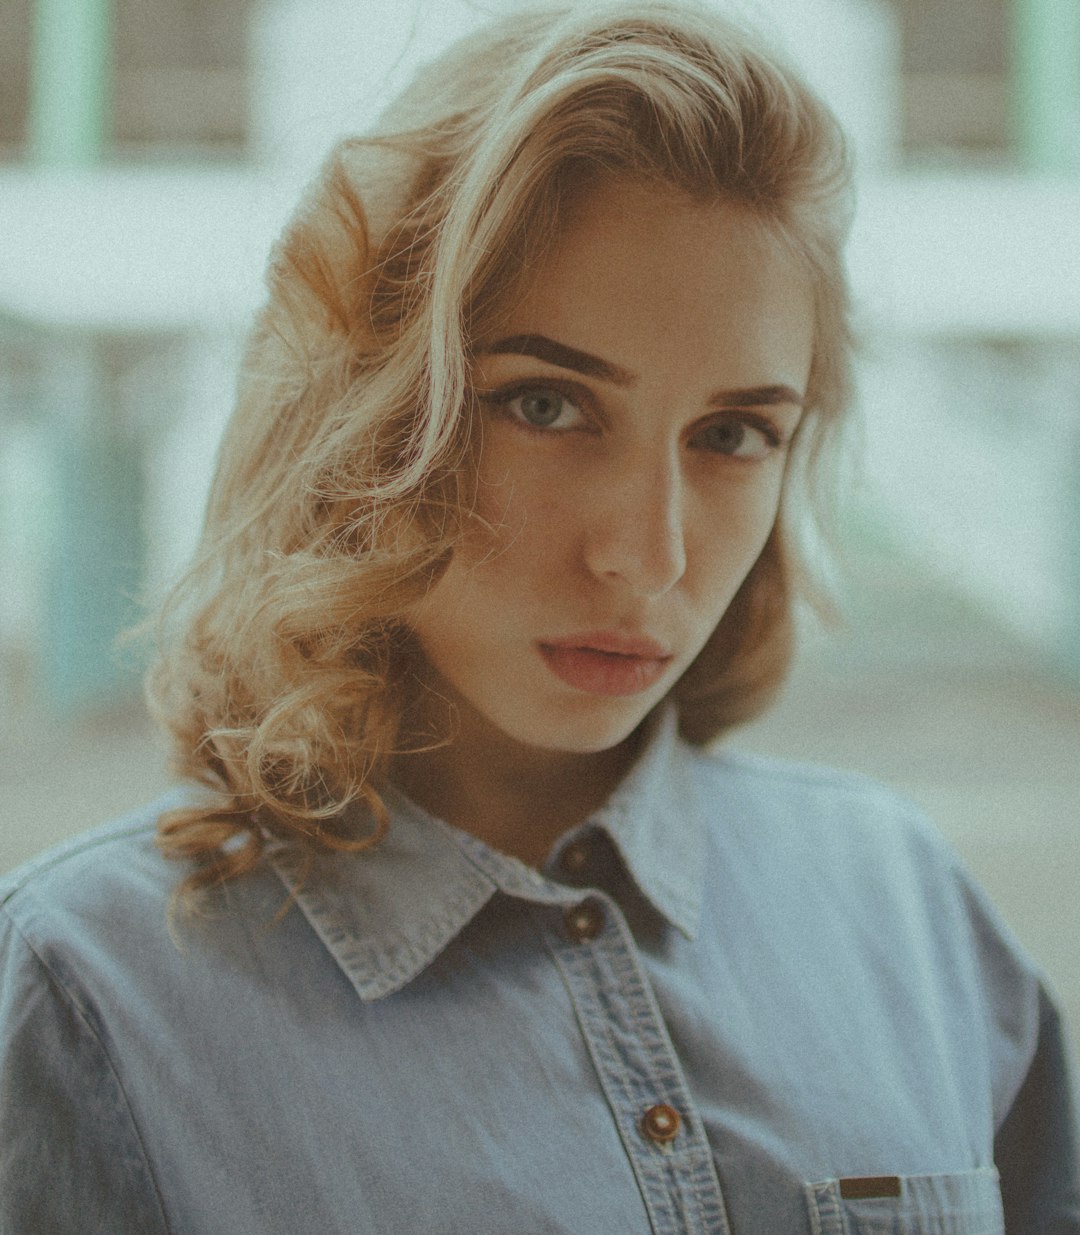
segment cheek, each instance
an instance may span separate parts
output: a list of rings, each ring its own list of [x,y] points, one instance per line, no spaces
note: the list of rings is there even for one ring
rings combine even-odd
[[[551,592],[551,581],[565,572],[568,513],[549,493],[533,492],[527,484],[481,484],[477,494],[476,519],[440,583],[429,596],[426,613],[432,615],[431,625],[441,625],[441,615],[451,612],[466,638],[472,638],[489,626],[496,614],[506,615],[533,604]]]
[[[522,561],[549,559],[558,555],[581,530],[586,511],[580,509],[578,485],[568,485],[564,476],[533,461],[532,466],[500,466],[497,461],[482,470],[476,509],[481,521],[471,552],[477,561],[486,560],[494,564],[498,558]]]
[[[777,517],[782,487],[782,474],[778,468],[776,476],[758,476],[755,483],[746,487],[726,489],[720,494],[711,494],[688,523],[686,534],[687,562],[695,577],[698,589],[712,605],[718,601],[724,606],[738,588],[764,548]]]

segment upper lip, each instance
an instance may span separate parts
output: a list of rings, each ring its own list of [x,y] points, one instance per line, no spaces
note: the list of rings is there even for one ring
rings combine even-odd
[[[668,659],[671,654],[664,646],[648,636],[637,634],[627,634],[616,631],[592,631],[565,636],[542,639],[538,641],[542,646],[591,650],[645,659],[658,660]]]

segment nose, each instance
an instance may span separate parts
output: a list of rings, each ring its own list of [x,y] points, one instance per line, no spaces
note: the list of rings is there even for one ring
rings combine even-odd
[[[585,549],[586,566],[595,577],[622,585],[638,597],[650,599],[662,596],[682,578],[687,566],[684,530],[685,496],[677,458],[651,456],[636,460],[624,460],[610,469],[590,496]]]

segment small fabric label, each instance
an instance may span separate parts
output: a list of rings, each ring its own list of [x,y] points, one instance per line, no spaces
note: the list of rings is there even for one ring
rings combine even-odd
[[[848,1177],[839,1179],[839,1187],[841,1198],[848,1199],[898,1198],[901,1194],[901,1180],[899,1176],[874,1176],[870,1177]]]

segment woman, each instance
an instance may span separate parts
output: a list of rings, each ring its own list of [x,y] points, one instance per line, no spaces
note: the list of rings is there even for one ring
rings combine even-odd
[[[370,137],[341,144],[281,241],[221,456],[199,556],[166,608],[152,692],[186,778],[199,784],[22,869],[6,884],[2,1189],[5,1231],[394,1232],[1080,1232],[1078,1143],[1061,1032],[1038,975],[933,831],[888,791],[848,776],[705,751],[705,743],[764,708],[787,667],[795,579],[792,496],[846,406],[848,334],[840,252],[849,200],[843,144],[829,115],[782,63],[716,16],[649,0],[600,12],[542,11],[492,25],[427,68]]]

